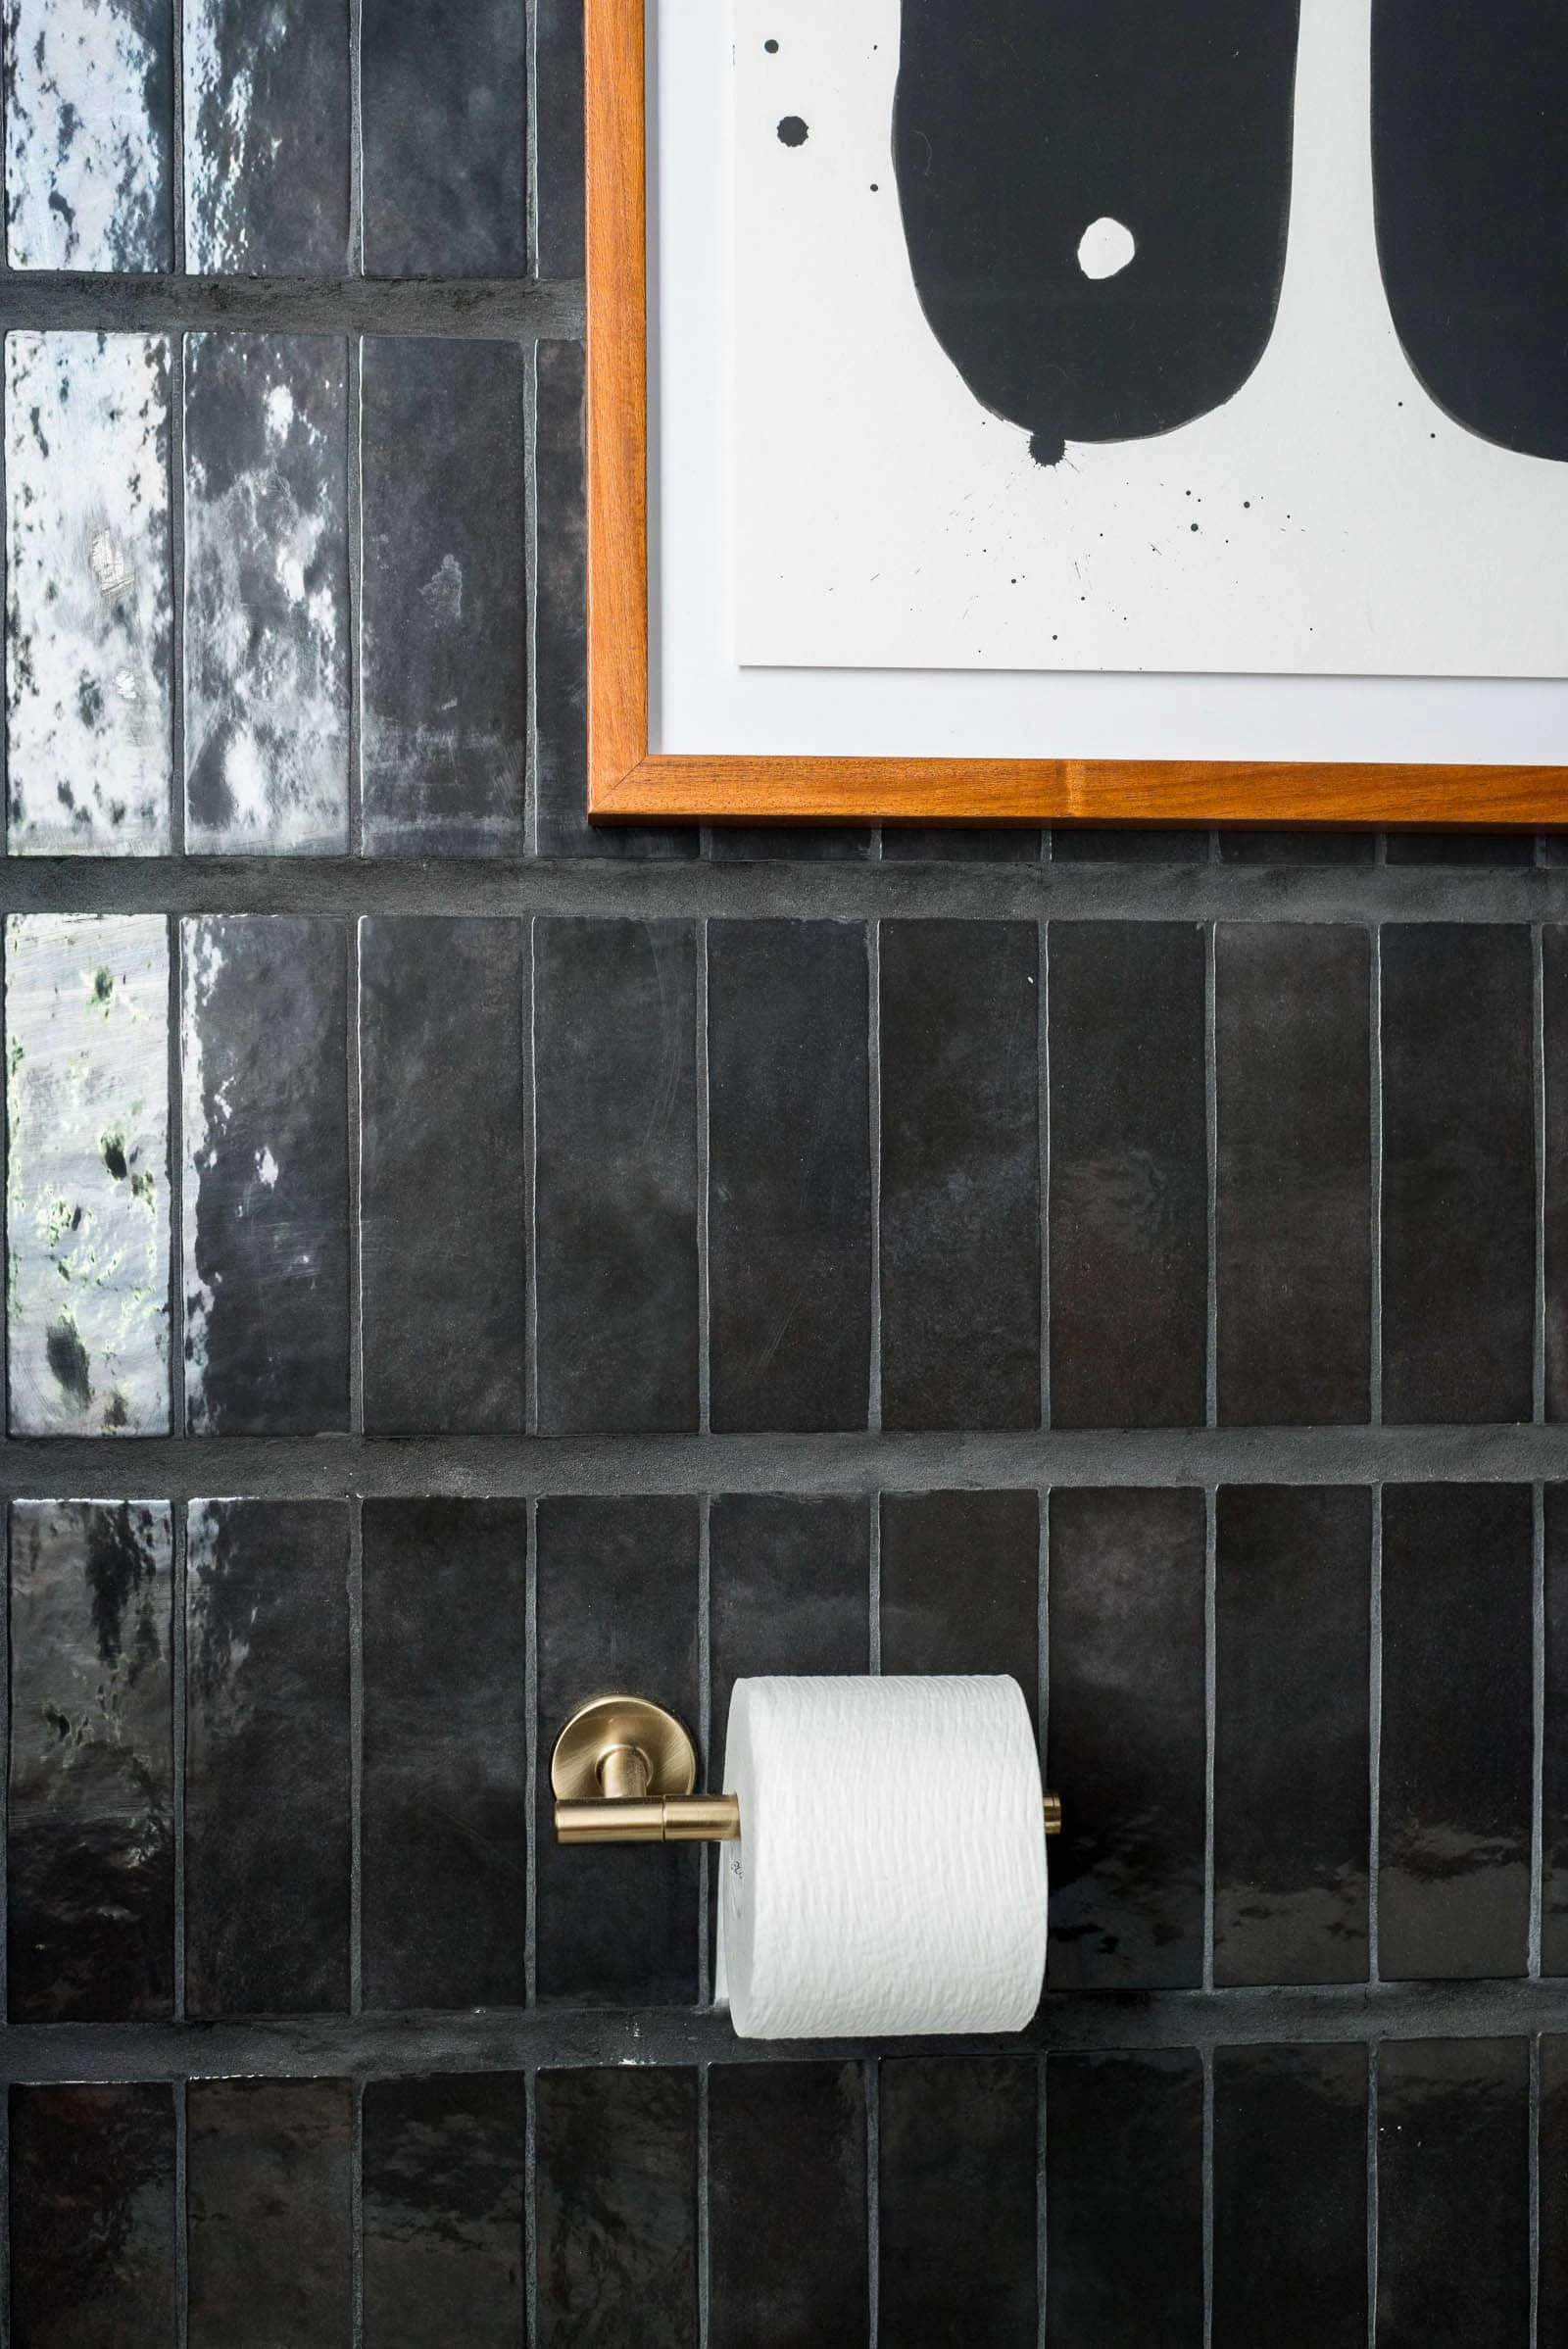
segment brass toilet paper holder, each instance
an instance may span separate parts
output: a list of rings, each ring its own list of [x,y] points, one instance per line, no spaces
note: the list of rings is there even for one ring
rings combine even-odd
[[[639,1696],[613,1695],[591,1700],[571,1715],[556,1743],[551,1768],[557,1840],[561,1843],[724,1841],[738,1839],[741,1830],[739,1798],[732,1794],[694,1794],[697,1771],[694,1744],[682,1724],[664,1709]],[[1062,1808],[1056,1794],[1044,1794],[1045,1834],[1060,1833]]]

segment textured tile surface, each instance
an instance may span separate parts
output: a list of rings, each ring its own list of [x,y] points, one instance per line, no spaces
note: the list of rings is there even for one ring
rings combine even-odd
[[[190,2349],[339,2349],[350,2339],[352,2319],[351,2194],[352,2087],[345,2080],[217,2080],[194,2081],[188,2092],[187,2212]]]
[[[369,338],[363,344],[364,589],[364,841],[368,852],[388,855],[514,856],[522,853],[527,689],[522,356],[515,346],[494,342]]]
[[[185,1787],[186,1998],[194,2016],[347,2008],[350,1929],[348,1509],[337,1501],[219,1500],[189,1504],[187,1590],[187,1727]]]
[[[1039,1507],[1035,1493],[887,1493],[881,1501],[880,1610],[882,1670],[892,1674],[1006,1674],[1019,1682],[1032,1716],[1038,1718]]]
[[[730,1494],[713,1496],[710,1517],[711,1718],[714,1770],[722,1760],[724,1732],[735,1679],[762,1674],[862,1674],[868,1669],[870,1522],[866,1502],[859,1497]]]
[[[957,2341],[984,2341],[993,2349],[1035,2349],[1038,2320],[1036,2270],[1037,2065],[1032,2058],[916,2058],[880,2064],[879,2197],[880,2227],[879,2300],[881,2336],[905,2349],[928,2349]]]
[[[340,338],[202,334],[186,340],[185,478],[186,838],[188,849],[217,854],[342,853],[348,844],[349,640],[346,423],[347,346]]]
[[[1113,2342],[1156,2349],[1198,2349],[1203,2338],[1203,2086],[1197,2053],[1176,2050],[1135,2055],[1053,2056],[1046,2067],[1047,2334],[1055,2349],[1104,2349]]]
[[[1541,1179],[1544,1193],[1545,1306],[1545,1407],[1548,1418],[1558,1421],[1568,1418],[1568,929],[1546,924],[1542,934],[1545,1153]],[[1568,856],[1567,839],[1561,844]]]
[[[526,1502],[432,1500],[368,1502],[364,1520],[363,1972],[368,2006],[453,2008],[525,2003],[528,1795],[525,1636]]]
[[[185,267],[204,273],[341,276],[348,267],[350,239],[350,11],[346,0],[272,0],[263,9],[246,0],[184,0]]]
[[[584,265],[583,109],[583,25],[580,0],[538,0],[535,48],[539,271],[547,280],[581,276]]]
[[[169,1426],[169,976],[167,925],[162,917],[44,915],[11,916],[6,932],[6,1042],[8,1078],[9,1425],[13,1435],[164,1434]]]
[[[364,2106],[364,2339],[368,2349],[514,2349],[523,2338],[524,2082],[516,2074],[380,2080],[367,2083]]]
[[[362,13],[362,104],[364,127],[365,267],[370,276],[496,278],[522,274],[527,269],[525,12],[520,0],[476,0],[457,11],[440,0],[367,0]]]
[[[1222,2048],[1216,2051],[1214,2096],[1214,2349],[1252,2349],[1262,2340],[1279,2349],[1365,2349],[1367,2338],[1367,2050],[1358,2046]]]
[[[170,356],[165,339],[117,334],[18,332],[6,336],[7,660],[8,838],[13,855],[163,854],[170,839],[172,548],[170,520]]]
[[[1540,2319],[1539,2341],[1553,2344],[1568,2332],[1568,2039],[1559,2034],[1545,2034],[1541,2041],[1540,2174],[1541,2189],[1539,2263]]]
[[[635,2339],[639,2349],[686,2349],[697,2336],[697,2092],[694,2073],[653,2070],[578,2071],[541,2074],[538,2085],[538,2305],[540,2349],[613,2349]]]
[[[1542,1968],[1549,1976],[1568,1976],[1568,1491],[1553,1485],[1544,1493],[1544,1709],[1543,1750],[1543,1875]]]
[[[172,0],[12,0],[5,19],[7,256],[12,269],[140,271],[169,269],[173,259],[171,177],[172,27]]]
[[[1525,2344],[1530,2338],[1528,2047],[1524,2040],[1385,2043],[1379,2050],[1377,2349],[1476,2349],[1479,2343]]]
[[[11,2341],[26,2349],[165,2349],[175,2336],[175,2132],[173,2092],[166,2085],[13,2086],[10,2091]]]
[[[347,949],[341,924],[287,916],[196,918],[182,924],[183,984],[185,1410],[189,1433],[305,1434],[346,1426],[348,1413]]]
[[[868,2319],[865,2084],[858,2065],[714,2066],[709,2076],[710,2262],[710,2341],[714,2349],[862,2349]]]
[[[8,1839],[9,2016],[14,2021],[156,2018],[172,2012],[174,1921],[171,1558],[172,1522],[167,1502],[12,1502],[10,1512],[10,1729]]]

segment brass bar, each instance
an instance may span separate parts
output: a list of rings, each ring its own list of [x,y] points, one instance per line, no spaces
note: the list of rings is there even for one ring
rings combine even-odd
[[[663,1838],[662,1804],[657,1800],[593,1798],[557,1800],[555,1815],[557,1837],[561,1843],[662,1842]]]
[[[733,1794],[666,1798],[663,1804],[664,1837],[665,1841],[725,1841],[738,1839],[741,1832],[739,1798]]]
[[[610,1796],[600,1798],[558,1800],[554,1809],[557,1838],[560,1843],[723,1841],[738,1839],[741,1832],[739,1799],[731,1794],[650,1799]],[[1044,1795],[1044,1824],[1047,1836],[1061,1833],[1060,1797],[1049,1792]]]
[[[615,1800],[641,1800],[649,1793],[650,1768],[647,1755],[637,1746],[627,1743],[608,1746],[598,1763],[597,1778],[605,1797]]]

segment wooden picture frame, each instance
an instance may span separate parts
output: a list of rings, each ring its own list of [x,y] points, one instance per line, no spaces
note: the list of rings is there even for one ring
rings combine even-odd
[[[1507,764],[1279,763],[1050,759],[813,757],[666,753],[650,749],[650,624],[647,169],[645,0],[586,0],[588,639],[587,672],[588,811],[593,823],[1004,824],[1541,827],[1568,822],[1568,767]]]

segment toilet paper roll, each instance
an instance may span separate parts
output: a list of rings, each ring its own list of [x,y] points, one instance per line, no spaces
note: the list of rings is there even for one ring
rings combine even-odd
[[[1020,1687],[1008,1677],[758,1678],[736,1683],[729,1713],[723,1785],[740,1798],[741,1839],[721,1848],[720,1965],[738,2036],[761,2038],[1010,2031],[1027,2026],[1039,2001],[1047,1950],[1047,1873],[1041,1781],[1034,1734]]]

